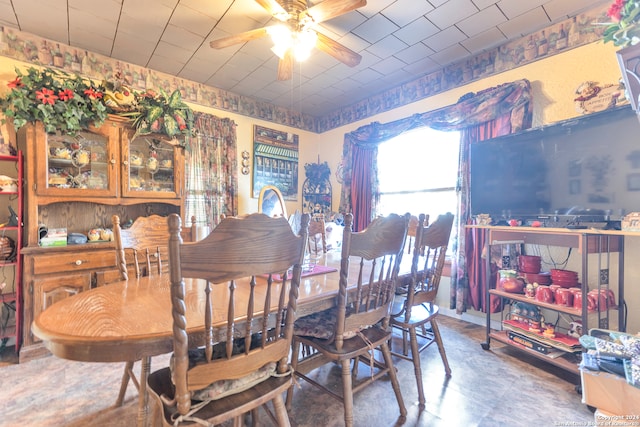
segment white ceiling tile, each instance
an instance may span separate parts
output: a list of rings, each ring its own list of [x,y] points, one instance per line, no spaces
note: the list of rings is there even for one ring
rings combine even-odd
[[[117,18],[113,19],[104,18],[100,15],[93,15],[89,10],[70,9],[69,12],[70,27],[69,32],[72,45],[74,37],[77,32],[87,33],[88,32],[94,33],[112,39],[116,32],[118,23]]]
[[[85,50],[87,50],[107,56],[111,55],[113,41],[113,37],[105,37],[87,30],[75,29],[70,36],[71,44]]]
[[[193,51],[189,49],[184,49],[180,47],[173,44],[170,44],[161,40],[156,47],[153,53],[153,57],[158,56],[171,58],[175,61],[184,64],[186,64],[193,55]]]
[[[388,18],[394,23],[400,27],[403,27],[416,19],[416,17],[419,17],[433,10],[435,8],[426,0],[398,0],[381,11],[381,14]]]
[[[11,2],[7,0],[2,0],[0,3],[0,26],[9,25],[17,28],[17,19],[12,6]]]
[[[498,25],[498,28],[509,38],[516,38],[533,32],[549,25],[550,21],[549,19],[541,7],[538,7],[514,18],[513,18],[506,22]]]
[[[427,18],[438,27],[441,29],[447,28],[479,11],[470,0],[450,0],[425,15]]]
[[[423,75],[435,70],[442,68],[441,63],[437,62],[430,58],[426,57],[409,65],[403,68],[408,72],[412,73],[415,75]],[[445,55],[442,52],[441,55]]]
[[[412,45],[433,35],[440,30],[430,21],[426,18],[422,16],[395,32],[394,35],[408,45]]]
[[[507,40],[503,33],[495,27],[493,27],[486,31],[468,39],[460,42],[470,53],[478,53],[504,44]]]
[[[444,50],[440,52],[433,54],[430,58],[444,66],[457,62],[463,59],[468,57],[469,53],[464,47],[459,44],[455,44]]]
[[[158,55],[154,55],[148,63],[147,67],[171,75],[177,75],[184,66],[185,63],[179,62],[172,58],[162,57]]]
[[[339,81],[333,85],[331,86],[340,90],[344,93],[349,90],[350,90],[355,86],[359,88],[360,84],[357,80],[349,78],[350,79],[344,79]]]
[[[75,11],[84,13],[103,20],[115,22],[118,20],[123,2],[123,0],[68,0],[69,8],[69,16]]]
[[[183,5],[178,5],[171,17],[170,24],[180,27],[192,33],[194,33],[202,37],[206,37],[212,30],[218,21],[208,15]]]
[[[387,58],[372,66],[370,68],[381,74],[385,76],[395,72],[403,68],[406,64],[402,61],[392,56]]]
[[[352,32],[370,43],[375,43],[388,35],[399,29],[398,25],[393,24],[390,20],[383,16],[378,14],[373,17],[362,24],[355,28]]]
[[[496,4],[499,0],[472,0],[472,1],[480,11],[486,8]]]
[[[178,76],[185,79],[195,81],[202,81],[208,79],[213,73],[206,68],[187,68],[189,64],[186,65],[180,72]]]
[[[137,64],[146,65],[156,47],[156,41],[149,41],[141,38],[137,38],[124,32],[119,31],[114,43],[112,55],[117,58]]]
[[[361,24],[366,21],[366,17],[356,11],[339,16],[328,21],[323,22],[316,26],[319,28],[325,28],[335,34],[342,36],[348,33]]]
[[[66,0],[54,0],[50,1],[32,0],[26,0],[18,2],[13,2],[15,12],[18,17],[19,30],[41,35],[43,37],[59,41],[64,43],[68,43],[68,22],[67,15]],[[51,22],[62,23],[65,25],[51,25]]]
[[[503,11],[506,16],[510,19],[514,18],[548,2],[550,0],[529,0],[525,1],[519,0],[501,0],[497,2],[497,6]]]
[[[381,78],[382,74],[376,71],[371,68],[367,68],[356,73],[352,78],[354,80],[362,84]]]
[[[367,0],[367,4],[363,7],[356,10],[361,13],[367,17],[370,18],[377,14],[392,4],[396,0]]]
[[[506,18],[502,12],[495,6],[491,6],[482,10],[479,12],[457,23],[456,26],[469,37],[471,37],[486,31],[495,26],[506,21]]]
[[[393,88],[412,80],[414,80],[414,74],[409,72],[405,69],[400,69],[395,71],[384,76],[380,81],[381,86],[384,86],[385,90]]]
[[[382,59],[387,58],[391,56],[396,52],[404,49],[408,47],[408,45],[394,36],[395,35],[390,35],[370,46],[366,51],[373,54]]]
[[[551,0],[544,4],[544,9],[552,21],[556,22],[563,19],[574,16],[583,11],[588,10],[602,4],[610,5],[613,2],[610,0]]]
[[[467,36],[463,33],[456,27],[450,27],[423,41],[423,43],[436,52],[438,52],[447,48],[452,45],[456,44],[459,42],[467,39]]]
[[[407,64],[411,64],[431,55],[434,51],[422,43],[416,43],[416,44],[394,54],[394,56],[401,60]]]
[[[208,0],[182,0],[178,6],[178,7],[185,6],[210,17],[217,21],[221,18],[233,2],[233,0],[218,0],[214,1]]]
[[[167,23],[173,12],[173,7],[169,7],[152,0],[138,0],[134,1],[127,1],[123,3],[122,12],[122,17],[126,16],[133,20],[137,20],[140,24],[144,23],[147,25],[155,25],[163,28]]]
[[[125,14],[122,14],[118,27],[118,32],[116,35],[116,40],[119,36],[119,33],[126,33],[132,35],[134,39],[141,38],[150,42],[157,42],[161,37],[166,25],[159,25],[150,21],[140,21],[137,17]]]
[[[172,45],[192,52],[199,48],[203,44],[204,40],[203,37],[184,28],[169,24],[166,28],[162,36],[161,41],[165,42]]]

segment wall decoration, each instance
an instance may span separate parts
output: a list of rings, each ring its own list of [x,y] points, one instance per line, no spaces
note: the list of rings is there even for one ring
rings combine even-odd
[[[298,135],[254,125],[254,132],[253,186],[252,193],[254,198],[258,198],[261,188],[266,185],[274,185],[280,190],[285,200],[297,200],[298,178],[298,160],[299,156],[298,145]]]
[[[250,157],[250,153],[246,150],[244,150],[241,155],[242,160],[241,161],[241,173],[244,175],[248,175],[250,171],[250,160],[249,162]]]
[[[607,84],[601,85],[592,81],[588,81],[580,84],[575,91],[576,98],[574,98],[575,107],[578,112],[582,114],[586,114],[596,112],[615,107],[619,105],[627,104],[629,102],[624,96],[624,85],[620,83],[616,84]]]
[[[304,166],[306,178],[302,187],[303,197],[302,212],[317,215],[327,216],[331,213],[332,189],[330,181],[331,172],[327,162],[320,163],[319,158],[317,163],[308,163]]]

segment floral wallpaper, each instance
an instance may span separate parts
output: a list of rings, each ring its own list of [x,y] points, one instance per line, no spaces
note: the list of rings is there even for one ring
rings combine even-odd
[[[530,35],[433,72],[399,86],[340,109],[322,117],[314,117],[226,91],[113,59],[102,55],[71,47],[10,28],[0,26],[0,55],[26,62],[63,69],[70,72],[75,72],[94,79],[111,80],[117,72],[121,72],[132,87],[138,90],[161,87],[168,91],[179,90],[186,101],[317,133],[321,133],[434,95],[464,84],[530,63],[600,39],[606,26],[593,24],[596,22],[608,22],[607,4],[548,27]]]

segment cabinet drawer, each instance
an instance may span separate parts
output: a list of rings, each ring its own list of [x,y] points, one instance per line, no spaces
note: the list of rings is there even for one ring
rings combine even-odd
[[[33,258],[34,266],[33,270],[35,275],[75,271],[94,270],[112,267],[116,265],[115,251],[111,250],[103,250],[105,251],[65,253],[49,254],[38,255]]]

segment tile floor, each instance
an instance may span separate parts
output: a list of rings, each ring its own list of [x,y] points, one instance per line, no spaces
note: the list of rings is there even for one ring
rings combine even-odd
[[[441,316],[441,329],[453,375],[447,380],[436,346],[432,346],[422,353],[424,382],[427,401],[425,411],[419,411],[412,363],[398,359],[396,363],[408,415],[405,426],[480,426],[484,427],[501,426],[517,427],[571,425],[593,425],[594,416],[574,388],[579,378],[495,342],[489,352],[482,349],[480,344],[484,341],[484,327]],[[73,426],[135,426],[137,394],[130,386],[125,404],[122,408],[113,408],[124,364],[104,364],[75,362],[49,357],[17,365],[11,347],[0,353],[0,393],[1,398],[0,426]],[[354,414],[356,426],[399,426],[397,405],[389,381],[383,379],[354,395]],[[301,381],[295,395],[291,414],[292,426],[343,426],[341,404]],[[336,380],[339,370],[335,365],[324,368],[320,375]],[[167,363],[167,355],[153,358],[152,370]],[[265,415],[263,425],[273,425]]]

